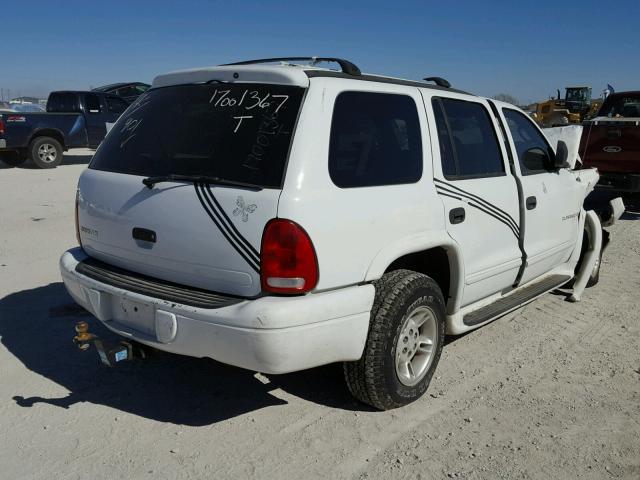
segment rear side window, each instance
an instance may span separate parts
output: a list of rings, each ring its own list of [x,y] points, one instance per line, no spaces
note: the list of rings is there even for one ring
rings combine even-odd
[[[442,167],[444,176],[449,179],[455,179],[497,176],[505,174],[504,164],[497,136],[487,109],[481,103],[445,98],[434,98],[432,101],[438,134],[441,154]]]
[[[128,106],[127,102],[117,97],[107,96],[106,100],[109,113],[120,114],[124,112]]]
[[[77,95],[74,93],[52,93],[48,99],[46,108],[48,112],[79,112],[79,108],[77,99]]]
[[[544,137],[528,117],[518,111],[510,109],[503,109],[503,113],[515,145],[522,174],[527,175],[542,173],[553,170],[551,165],[545,164],[544,157],[539,155],[533,156],[526,156],[525,154],[528,150],[536,148],[548,153],[548,158],[553,158],[555,154]]]
[[[140,176],[162,176],[171,174],[212,176],[267,188],[281,188],[285,165],[304,91],[303,88],[277,85],[216,83],[183,85],[152,89],[139,97],[117,121],[94,156],[90,168]]]
[[[411,97],[403,95],[361,92],[342,92],[336,99],[333,114],[331,129],[329,155],[329,173],[335,185],[342,188],[361,187],[413,183],[420,179],[422,174],[422,150],[419,119],[415,102]]]

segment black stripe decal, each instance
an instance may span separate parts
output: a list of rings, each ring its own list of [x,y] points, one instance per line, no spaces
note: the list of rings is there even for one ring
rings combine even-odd
[[[246,251],[242,249],[240,245],[234,242],[226,230],[220,222],[218,218],[209,208],[203,196],[205,192],[200,193],[199,186],[196,182],[194,185],[196,192],[198,198],[205,211],[228,242],[247,263],[250,267],[258,273],[260,273],[259,263],[255,261],[252,257],[247,256]]]
[[[447,194],[442,192],[437,192],[441,195],[445,196],[459,200],[462,200],[461,197]]]
[[[434,178],[434,181],[454,190],[458,193],[466,195],[474,199],[478,202],[484,204],[488,208],[495,210],[503,214],[512,222],[514,226],[518,225],[512,217],[506,212],[498,207],[483,199],[471,193],[465,191],[458,187],[453,185],[450,183]]]
[[[517,240],[518,234],[510,224],[509,224],[501,217],[496,216],[495,214],[481,207],[480,206],[469,201],[467,204],[470,206],[475,208],[494,218],[509,228],[515,236]],[[441,195],[459,200],[463,201],[460,197],[441,192],[437,192]]]
[[[451,190],[445,188],[438,185],[436,185],[436,189],[438,193],[442,194],[446,193],[458,195],[470,201],[474,201],[482,206],[487,210],[491,211],[494,215],[499,217],[510,226],[510,228],[516,232],[519,232],[519,227],[508,214],[503,215],[498,211],[494,210],[479,202],[474,198],[470,196]]]
[[[257,266],[260,262],[260,256],[254,249],[250,249],[244,244],[249,244],[240,233],[234,233],[224,221],[222,216],[213,205],[210,198],[207,194],[204,184],[200,183],[200,190],[203,197],[209,210],[217,219],[221,227],[231,239],[235,245],[241,249],[248,257],[254,261]]]
[[[253,246],[238,230],[235,225],[228,216],[215,197],[211,189],[209,184],[204,184],[209,196],[213,201],[217,207],[217,211],[223,218],[231,229],[250,252],[252,252],[256,259],[260,257],[258,252]]]
[[[470,202],[468,204],[473,207],[489,215],[502,223],[509,228],[516,238],[517,239],[519,238],[518,233],[518,232],[502,218],[497,216],[491,212],[485,209],[480,206]]]

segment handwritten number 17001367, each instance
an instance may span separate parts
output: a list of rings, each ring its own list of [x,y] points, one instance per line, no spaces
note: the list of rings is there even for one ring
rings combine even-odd
[[[218,90],[216,89],[208,102],[216,108],[235,107],[244,107],[244,114],[257,108],[263,110],[268,108],[277,103],[274,113],[276,115],[289,99],[289,95],[283,95],[267,93],[262,97],[258,91],[244,90],[239,96],[231,95],[231,90]],[[231,117],[237,121],[234,129],[234,133],[238,132],[244,120],[252,119],[255,115],[239,115]]]

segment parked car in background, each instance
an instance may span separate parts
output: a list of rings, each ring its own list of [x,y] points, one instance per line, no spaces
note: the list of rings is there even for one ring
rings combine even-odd
[[[18,165],[30,158],[39,168],[53,168],[61,163],[63,156],[63,152],[71,148],[97,148],[107,133],[107,123],[113,123],[128,107],[129,103],[117,96],[98,92],[74,91],[57,91],[50,94],[45,112],[1,112],[0,117],[0,160],[13,165]]]
[[[142,94],[150,88],[150,85],[142,82],[132,82],[128,83],[118,83],[94,88],[92,91],[115,94],[121,97],[130,103],[134,101]]]
[[[45,106],[39,104],[27,103],[22,103],[20,104],[10,104],[10,109],[16,112],[42,112],[46,111]]]
[[[595,118],[585,122],[580,147],[580,154],[585,167],[596,167],[601,175],[598,187],[623,192],[640,192],[640,91],[615,92],[606,98]]]

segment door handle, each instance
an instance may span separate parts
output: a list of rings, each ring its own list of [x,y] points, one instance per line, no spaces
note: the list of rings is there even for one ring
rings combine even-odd
[[[465,219],[465,212],[464,208],[460,207],[459,207],[451,210],[450,209],[449,216],[450,222],[451,224],[455,224],[462,223]]]
[[[527,210],[531,210],[536,208],[537,204],[537,199],[535,196],[531,196],[526,199],[526,206]]]
[[[147,242],[155,243],[157,238],[156,234],[154,231],[143,228],[135,227],[132,231],[132,236],[135,240],[139,240]]]

